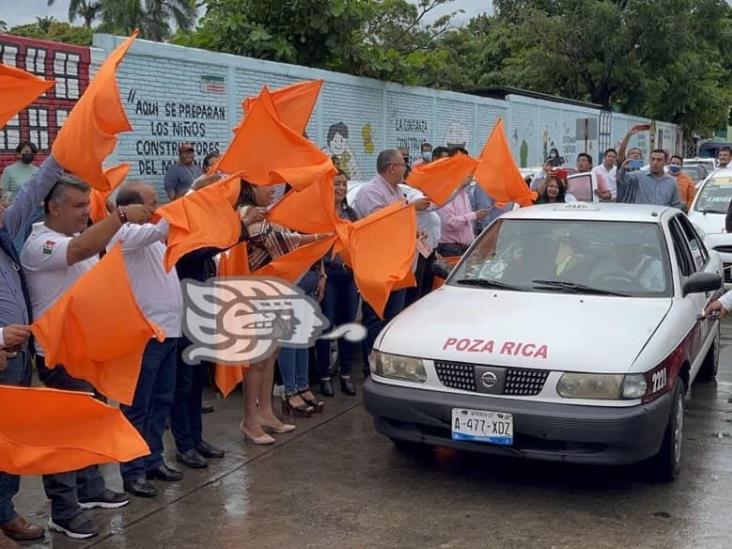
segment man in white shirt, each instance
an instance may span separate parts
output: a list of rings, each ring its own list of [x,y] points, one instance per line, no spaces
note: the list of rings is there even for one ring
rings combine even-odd
[[[409,305],[431,291],[434,277],[432,270],[432,266],[435,260],[436,249],[439,243],[441,232],[441,219],[435,208],[431,206],[416,213],[419,232],[418,251],[416,261],[415,276],[418,286],[406,289],[405,306]],[[408,202],[415,202],[426,199],[425,195],[419,190],[405,185],[405,195]]]
[[[147,207],[140,205],[124,207],[88,229],[90,199],[88,185],[74,178],[63,175],[44,199],[45,222],[36,224],[21,253],[21,263],[25,276],[34,318],[38,319],[85,273],[98,262],[98,255],[126,222],[143,223],[148,221],[152,212]],[[97,535],[98,531],[91,519],[84,514],[83,509],[122,507],[128,503],[128,496],[108,490],[97,466],[91,466],[80,470],[44,476],[43,481],[47,497],[51,500],[51,515],[48,528],[76,539],[84,539]],[[49,387],[67,390],[94,392],[94,387],[86,381],[70,376],[62,364],[52,368],[46,367],[43,350],[36,340],[37,367],[41,380]]]
[[[611,196],[610,200],[615,200],[617,196],[617,181],[616,183],[617,168],[616,164],[617,160],[617,150],[610,148],[605,151],[602,163],[591,170],[598,180],[604,179]]]
[[[175,271],[165,273],[163,257],[167,248],[163,242],[167,237],[169,226],[165,219],[156,224],[126,225],[121,228],[106,247],[110,249],[120,240],[133,291],[141,310],[147,319],[159,326],[165,331],[166,337],[163,343],[151,338],[143,354],[141,369],[132,405],[121,405],[120,409],[148,444],[151,454],[120,465],[125,491],[139,497],[154,497],[158,491],[147,479],[157,479],[165,481],[177,481],[182,479],[182,473],[166,464],[163,459],[163,434],[173,400],[175,388],[177,358],[176,349],[181,332],[182,298],[180,283]],[[120,189],[115,202],[119,208],[141,203],[153,212],[158,206],[156,193],[152,186],[139,182],[130,182]]]

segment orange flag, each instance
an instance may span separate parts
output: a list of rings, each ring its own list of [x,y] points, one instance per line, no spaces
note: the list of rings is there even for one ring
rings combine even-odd
[[[515,202],[523,206],[531,205],[537,194],[530,190],[520,173],[511,153],[505,134],[504,122],[499,118],[483,149],[478,166],[473,174],[480,185],[495,201],[500,203]]]
[[[128,461],[150,454],[149,448],[137,431],[127,420],[120,410],[104,404],[87,393],[41,388],[0,386],[0,401],[4,404],[0,408],[0,471],[19,475],[32,475],[51,474],[77,470],[90,465]]]
[[[0,104],[0,128],[4,127],[7,122],[19,112],[29,105],[38,97],[54,85],[55,81],[46,81],[20,69],[0,64],[0,96],[2,100]]]
[[[105,170],[105,174],[113,187],[108,191],[100,191],[96,189],[92,189],[90,193],[90,217],[93,223],[98,222],[105,218],[109,213],[107,209],[107,201],[112,193],[124,180],[127,176],[130,170],[130,165],[119,165]]]
[[[116,69],[139,33],[135,33],[123,42],[105,61],[86,90],[72,110],[60,131],[53,145],[53,155],[64,168],[88,183],[91,187],[101,191],[108,191],[112,189],[113,182],[102,168],[103,161],[111,154],[117,143],[116,134],[132,129],[120,99],[116,78]]]
[[[469,156],[459,153],[451,157],[445,158],[426,164],[419,165],[413,169],[406,181],[410,185],[422,191],[437,205],[444,205],[452,194],[476,169],[478,162]]]
[[[86,380],[105,396],[124,404],[132,403],[140,371],[142,356],[146,346],[154,335],[161,342],[165,336],[161,329],[148,321],[140,310],[131,288],[120,244],[117,244],[101,261],[85,274],[32,325],[32,332],[43,347],[46,363],[50,369],[62,364],[70,375]]]
[[[405,206],[400,203],[395,203],[354,223],[348,243],[348,250],[352,263],[356,284],[362,296],[381,318],[391,290],[403,288],[407,284],[412,285],[414,278],[409,276],[416,252],[417,223],[414,205]]]
[[[267,218],[272,222],[302,233],[327,233],[333,231],[336,217],[334,192],[332,175],[329,175],[321,178],[313,184],[300,191],[292,190],[285,195],[267,214]],[[307,215],[303,215],[306,211]]]
[[[316,104],[323,84],[323,80],[301,82],[270,91],[270,94],[280,121],[299,135],[303,135],[306,129]],[[257,98],[247,98],[242,103],[242,109],[246,116],[250,113]]]
[[[330,248],[335,244],[337,237],[333,237],[303,245],[273,260],[268,264],[252,274],[259,276],[267,276],[280,278],[292,283],[299,279],[311,266],[324,257]]]
[[[228,178],[175,200],[156,210],[156,214],[170,222],[165,259],[165,267],[168,272],[173,268],[180,258],[189,252],[206,247],[228,248],[237,244],[241,235],[241,221],[234,208],[240,193],[241,173],[236,173]]]
[[[248,259],[247,252],[247,242],[242,242],[220,255],[218,271],[218,277],[220,278],[249,275]],[[245,372],[249,365],[244,363],[240,365],[216,363],[214,379],[217,386],[224,397],[228,396],[244,378]]]
[[[242,171],[247,181],[257,185],[268,185],[278,183],[290,183],[293,188],[301,189],[324,175],[336,173],[330,157],[305,138],[288,127],[279,120],[270,93],[265,87],[254,103],[248,115],[237,131],[232,143],[220,158],[214,170],[229,173]]]

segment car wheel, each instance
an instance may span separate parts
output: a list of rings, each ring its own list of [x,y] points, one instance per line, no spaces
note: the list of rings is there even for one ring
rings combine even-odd
[[[668,423],[664,435],[660,450],[651,461],[652,470],[658,481],[669,482],[674,480],[678,477],[681,465],[683,441],[685,383],[680,377],[676,383],[672,397],[672,404]]]
[[[715,379],[717,375],[718,369],[720,342],[720,330],[719,323],[717,323],[716,334],[712,344],[700,367],[697,377],[698,381],[710,381]]]

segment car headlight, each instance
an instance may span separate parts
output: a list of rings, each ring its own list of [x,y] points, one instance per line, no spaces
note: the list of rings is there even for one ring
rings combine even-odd
[[[616,400],[620,398],[624,375],[620,374],[598,374],[576,373],[564,373],[561,377],[557,385],[557,391],[559,395],[565,398],[584,399],[599,399]]]
[[[422,359],[407,357],[385,353],[373,350],[369,361],[371,370],[375,374],[380,376],[411,381],[424,382],[426,379],[426,373]]]
[[[623,384],[622,397],[626,399],[640,399],[646,394],[648,386],[645,374],[629,374],[625,376]]]

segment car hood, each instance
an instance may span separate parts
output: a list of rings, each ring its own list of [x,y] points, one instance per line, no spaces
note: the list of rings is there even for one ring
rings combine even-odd
[[[632,298],[537,292],[523,292],[443,286],[412,305],[396,317],[382,332],[374,347],[383,352],[423,358],[550,370],[617,373],[626,373],[670,309],[672,298]]]
[[[691,222],[702,230],[705,235],[725,233],[725,221],[726,215],[724,214],[710,213],[705,214],[695,211],[691,211],[688,216]]]

